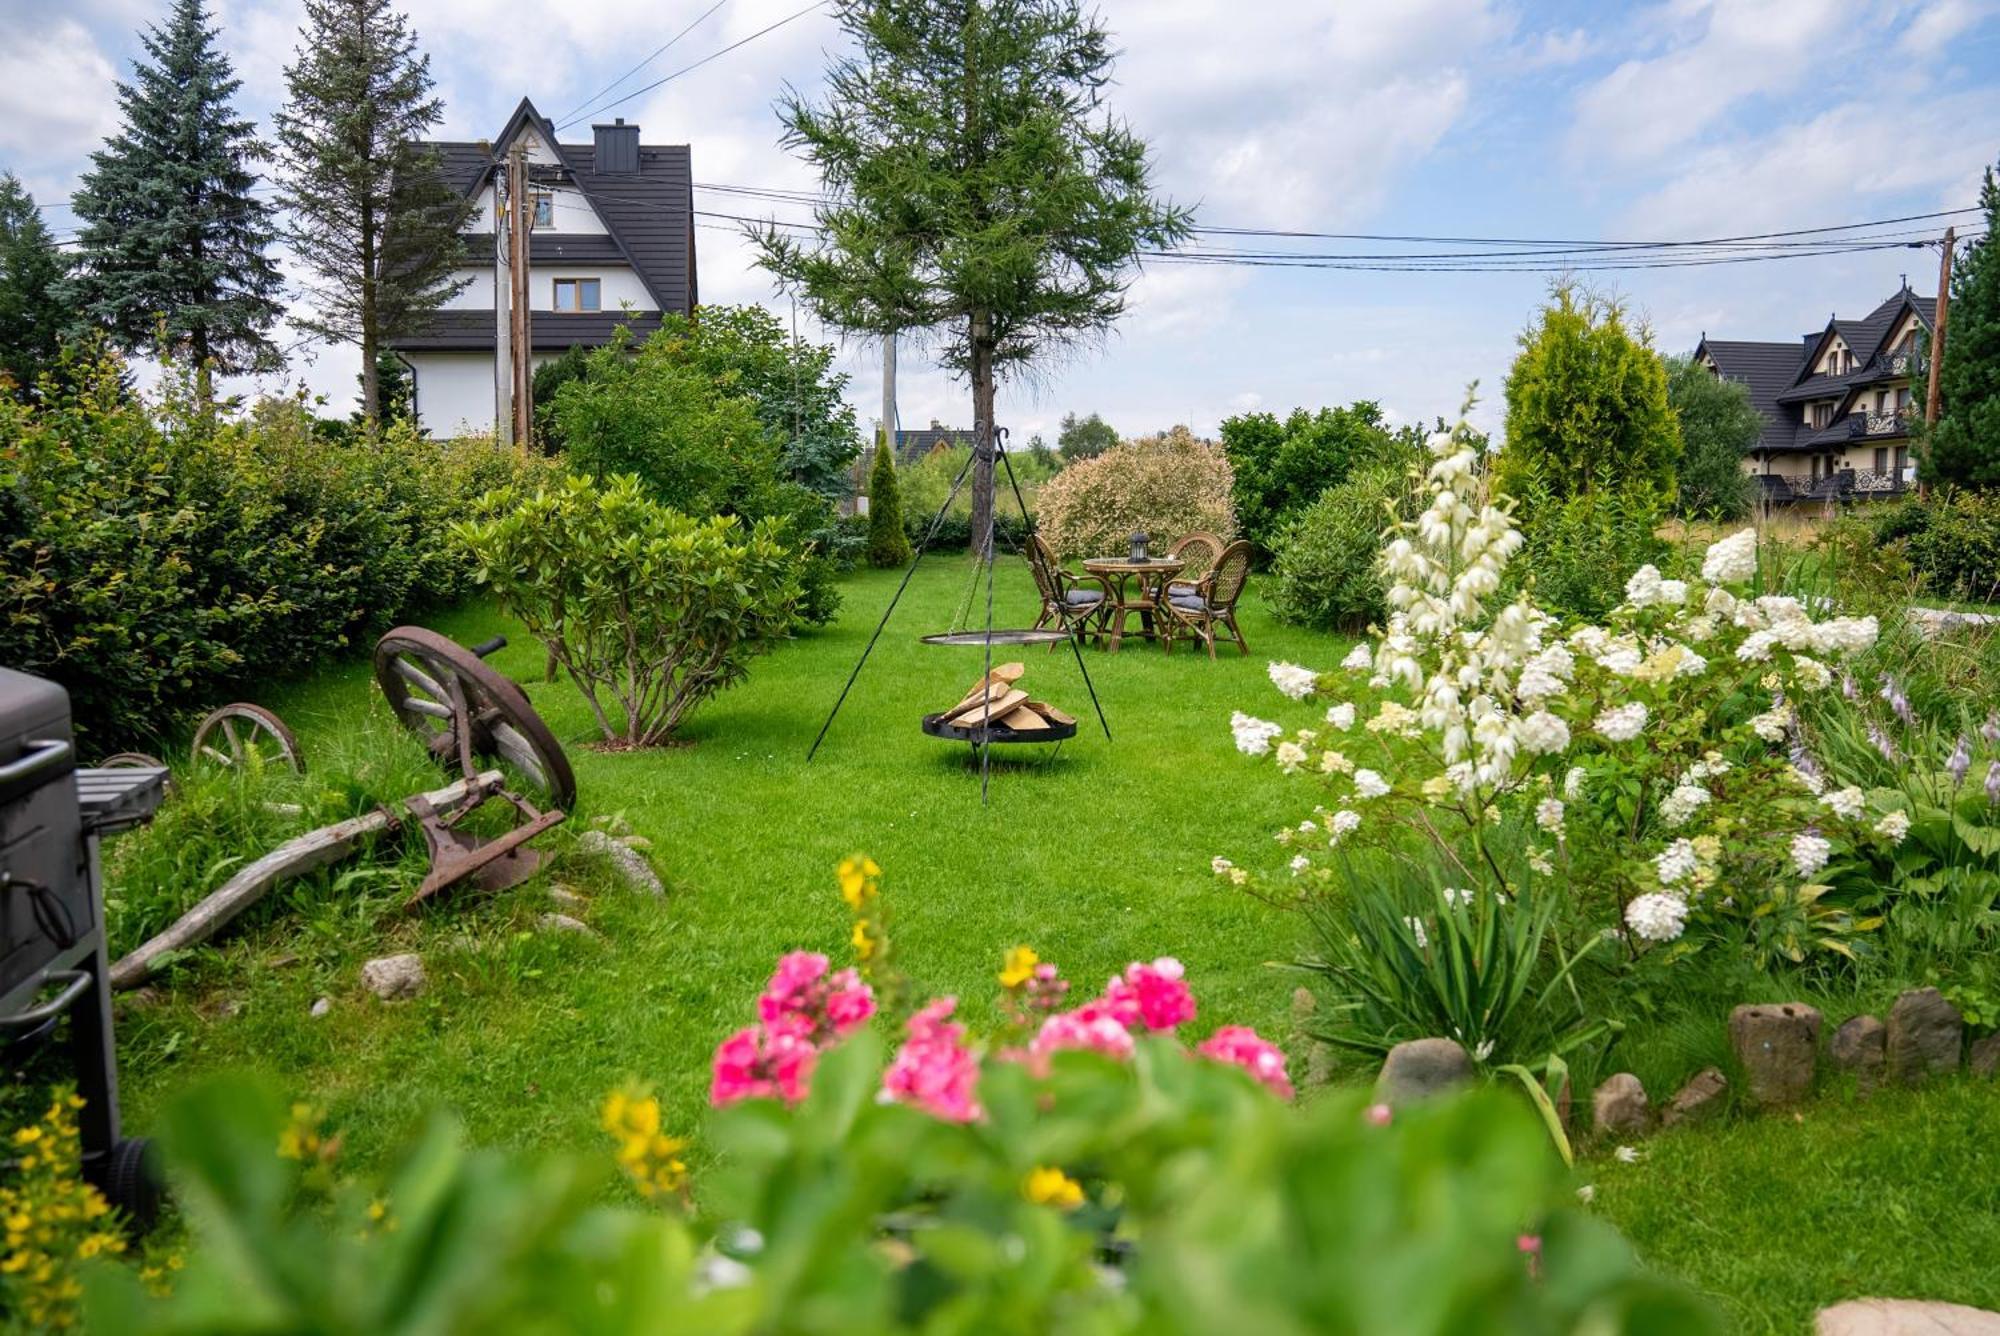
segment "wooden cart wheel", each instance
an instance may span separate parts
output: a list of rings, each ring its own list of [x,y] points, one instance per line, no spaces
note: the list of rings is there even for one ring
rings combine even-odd
[[[422,627],[406,626],[391,630],[378,641],[374,654],[375,676],[398,720],[424,740],[435,759],[469,779],[478,773],[480,758],[497,758],[508,763],[558,807],[571,807],[575,798],[575,779],[561,747],[519,686],[485,664],[477,655],[449,638]]]
[[[305,762],[294,734],[276,713],[252,703],[238,702],[225,705],[206,716],[196,729],[192,749],[193,759],[236,768],[251,764],[274,765],[282,762],[297,773],[305,774]]]
[[[99,761],[96,768],[103,769],[137,768],[150,769],[168,769],[165,762],[149,754],[136,752],[118,752],[105,757]]]

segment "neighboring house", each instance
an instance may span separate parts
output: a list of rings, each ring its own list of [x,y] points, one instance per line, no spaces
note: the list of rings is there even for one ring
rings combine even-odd
[[[896,433],[896,459],[899,466],[914,463],[940,447],[971,449],[975,443],[975,433],[969,429],[950,429],[933,420],[927,429],[905,430],[899,429]]]
[[[1755,342],[1702,339],[1693,356],[1716,375],[1744,383],[1765,422],[1763,433],[1744,463],[1745,470],[1759,479],[1765,501],[1837,500],[1902,493],[1916,482],[1908,429],[1918,390],[1912,383],[1920,352],[1927,352],[1935,309],[1934,298],[1916,296],[1907,286],[1858,321],[1832,317],[1824,328],[1791,342]]]
[[[437,143],[444,174],[475,206],[464,230],[464,287],[417,331],[388,341],[414,373],[416,414],[423,428],[436,435],[490,431],[506,419],[511,385],[498,334],[506,326],[508,285],[498,264],[499,196],[496,188],[515,142],[525,144],[532,200],[532,229],[529,240],[530,343],[536,365],[559,356],[571,346],[602,346],[622,324],[641,337],[659,328],[663,312],[693,312],[697,298],[690,150],[687,145],[642,145],[639,127],[622,121],[593,126],[592,144],[559,144],[554,126],[525,98],[493,141]]]

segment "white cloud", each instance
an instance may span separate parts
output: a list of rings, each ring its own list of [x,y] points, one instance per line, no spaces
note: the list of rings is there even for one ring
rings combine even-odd
[[[83,167],[86,154],[116,128],[115,71],[84,26],[66,18],[53,24],[18,27],[0,47],[0,152],[10,164],[24,164],[34,168],[61,165],[64,178]]]
[[[1904,30],[1897,46],[1903,54],[1920,59],[1930,58],[1945,50],[1948,44],[1994,13],[1996,7],[1988,0],[1936,0],[1922,7]]]

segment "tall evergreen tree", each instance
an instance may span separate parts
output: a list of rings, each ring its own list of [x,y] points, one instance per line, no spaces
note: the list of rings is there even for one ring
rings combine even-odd
[[[1969,244],[1953,266],[1943,358],[1939,367],[1940,417],[1921,434],[1921,479],[1930,483],[1981,488],[2000,487],[2000,242],[1995,242],[1993,229],[2000,224],[2000,185],[1990,167],[1984,177],[1980,204],[1985,212],[1985,235]]]
[[[73,203],[81,222],[81,272],[71,292],[87,321],[102,326],[127,349],[185,355],[226,373],[269,368],[279,360],[268,333],[281,314],[281,276],[267,249],[276,235],[272,207],[254,194],[256,164],[269,152],[254,136],[254,122],[237,117],[230,101],[240,86],[227,57],[218,49],[204,0],[175,0],[169,20],[142,33],[146,59],[135,64],[133,81],[117,86],[123,127],[96,152]]]
[[[1667,358],[1668,400],[1679,427],[1683,450],[1677,465],[1678,487],[1675,509],[1683,517],[1734,520],[1748,513],[1752,500],[1752,483],[1742,464],[1763,433],[1764,421],[1743,383],[1718,377],[1688,355]]]
[[[912,558],[912,548],[905,530],[900,494],[894,463],[894,449],[887,445],[888,433],[878,432],[868,491],[869,509],[866,554],[870,565],[883,568],[905,566]]]
[[[1140,254],[1186,236],[1189,214],[1153,196],[1145,143],[1102,106],[1114,54],[1109,33],[1077,0],[835,0],[836,13],[857,50],[830,67],[823,106],[789,94],[780,107],[787,145],[817,167],[832,202],[816,210],[825,240],[811,244],[769,228],[760,238],[765,265],[797,290],[828,324],[856,333],[927,332],[938,338],[946,365],[968,376],[978,437],[972,494],[972,540],[979,545],[994,510],[994,388],[1000,371],[1028,366],[1046,350],[1100,335],[1118,318]]]
[[[31,196],[12,173],[0,173],[0,378],[24,391],[32,387],[39,372],[55,360],[60,335],[69,317],[58,290],[67,268]]]
[[[442,117],[428,65],[405,18],[385,0],[307,0],[299,50],[286,72],[290,100],[276,118],[283,190],[299,255],[307,268],[313,313],[300,326],[334,342],[357,344],[362,354],[362,415],[373,422],[380,411],[379,353],[387,339],[408,332],[460,288],[458,234],[471,205],[442,179],[436,151],[422,146],[423,134]]]

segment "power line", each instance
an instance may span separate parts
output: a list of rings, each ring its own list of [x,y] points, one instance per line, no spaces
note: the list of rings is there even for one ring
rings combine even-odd
[[[631,68],[565,115],[564,125],[592,113],[592,104],[615,89],[672,47],[695,28],[699,26],[726,4],[729,0],[716,1],[697,18]]]
[[[597,108],[591,114],[601,114],[663,85],[794,21],[824,6],[829,0],[815,0],[810,4],[759,30],[692,63]],[[574,117],[554,127],[559,131],[574,123],[578,118]]]

